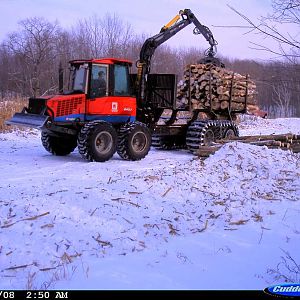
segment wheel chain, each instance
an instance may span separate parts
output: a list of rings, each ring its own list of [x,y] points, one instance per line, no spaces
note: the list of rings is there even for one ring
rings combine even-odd
[[[226,120],[209,120],[205,121],[194,121],[188,128],[186,138],[186,144],[188,149],[192,152],[193,152],[199,148],[199,146],[203,146],[204,144],[204,140],[205,134],[207,130],[212,129],[214,133],[215,137],[215,139],[219,139],[223,138],[224,132],[228,129],[230,128],[234,130],[236,136],[238,136],[239,132],[238,133],[238,128],[233,122]]]
[[[152,146],[155,148],[165,150],[184,149],[186,148],[186,146],[185,142],[181,142],[181,140],[177,145],[176,143],[175,136],[161,136],[153,134],[152,137]],[[174,139],[172,142],[172,138]]]

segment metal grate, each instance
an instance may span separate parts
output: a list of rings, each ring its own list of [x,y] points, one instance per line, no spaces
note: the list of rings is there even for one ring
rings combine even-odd
[[[175,96],[176,82],[177,82],[175,74],[149,74],[147,82],[148,86],[148,94],[147,101],[151,102],[155,107],[160,108],[175,108],[176,102]]]
[[[68,100],[62,100],[58,102],[57,111],[57,117],[62,116],[71,115],[69,114],[74,114],[78,106],[78,105],[82,104],[82,101],[83,99],[79,97],[75,97],[77,98],[66,99]]]
[[[40,98],[29,98],[28,112],[34,114],[40,114],[44,111],[45,107],[46,99]]]

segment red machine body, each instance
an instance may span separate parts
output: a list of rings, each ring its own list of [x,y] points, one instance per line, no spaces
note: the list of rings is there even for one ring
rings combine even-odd
[[[135,121],[136,113],[136,97],[132,96],[129,78],[129,68],[132,64],[129,60],[109,58],[103,59],[79,60],[70,61],[71,68],[70,89],[71,92],[46,98],[47,113],[55,123],[83,122],[95,120],[101,120],[113,123],[122,123],[131,121]],[[106,85],[102,94],[99,94],[98,91],[93,89],[93,82],[98,81],[95,77],[100,72],[105,73],[105,79]]]
[[[94,99],[90,101],[85,94],[77,94],[75,95],[57,95],[47,101],[47,113],[51,116],[55,122],[85,121],[94,120],[105,120],[110,122],[127,120],[134,121],[136,116],[136,97],[127,97],[107,96]]]

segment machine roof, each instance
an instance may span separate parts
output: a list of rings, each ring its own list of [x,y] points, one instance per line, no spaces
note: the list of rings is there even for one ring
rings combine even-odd
[[[119,62],[120,63],[126,63],[132,65],[132,62],[128,60],[124,59],[112,58],[101,58],[99,59],[83,59],[71,60],[70,63],[95,63],[110,64],[114,64]]]

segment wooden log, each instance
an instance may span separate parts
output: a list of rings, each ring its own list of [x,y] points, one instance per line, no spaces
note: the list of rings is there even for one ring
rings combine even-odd
[[[208,109],[212,109],[217,112],[220,111],[220,117],[222,114],[221,110],[227,110],[229,106],[230,106],[233,111],[240,111],[246,109],[245,105],[247,97],[247,105],[257,105],[256,100],[256,95],[257,95],[255,82],[250,79],[249,76],[239,74],[226,69],[217,67],[210,64],[193,64],[186,67],[183,78],[178,85],[177,93],[178,101],[178,105],[182,106],[184,104],[188,101],[181,99],[194,99],[199,101],[198,103],[194,101],[192,103],[192,109],[198,109],[198,107],[205,107]],[[248,111],[250,112],[253,110],[249,108]]]
[[[290,149],[291,147],[291,143],[286,142],[282,142],[281,147],[283,148]]]
[[[286,134],[268,135],[247,136],[233,137],[229,138],[231,139],[224,142],[233,141],[247,141],[251,142],[254,141],[267,140],[271,140],[285,142],[289,142],[292,140],[293,136],[293,134],[287,133]],[[219,140],[216,142],[221,142],[224,140]]]
[[[271,146],[282,147],[283,145],[283,143],[279,141],[271,140],[261,140],[263,141],[258,141],[250,142],[250,144],[260,146],[269,146],[267,147]],[[248,141],[244,141],[242,142],[246,142]]]
[[[222,101],[220,105],[220,108],[223,110],[228,108],[229,106],[229,102],[227,101]]]
[[[199,149],[195,151],[195,154],[201,157],[207,157],[212,154],[213,154],[223,146],[221,145],[213,145],[211,146],[199,146]]]
[[[293,140],[299,140],[300,142],[300,135],[293,135]]]
[[[300,136],[288,133],[287,134],[269,135],[254,136],[234,137],[229,140],[219,140],[211,146],[200,146],[198,150],[194,153],[201,157],[207,157],[212,154],[213,154],[222,147],[225,143],[232,142],[236,142],[247,143],[252,145],[261,146],[265,146],[269,148],[269,149],[273,149],[290,150],[295,153],[300,153]]]
[[[298,153],[300,152],[300,145],[291,145],[290,149],[293,151],[291,152]]]

